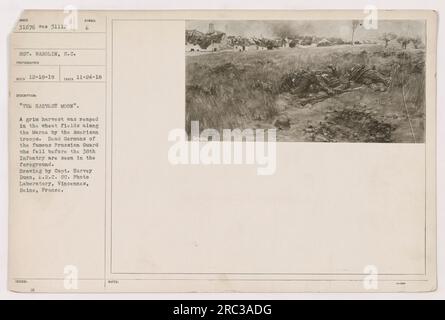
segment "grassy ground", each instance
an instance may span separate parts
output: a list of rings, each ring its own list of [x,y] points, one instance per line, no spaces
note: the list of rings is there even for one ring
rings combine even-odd
[[[424,142],[425,94],[424,52],[419,49],[402,50],[398,48],[387,48],[377,45],[361,45],[357,46],[315,47],[243,52],[220,52],[186,57],[186,130],[190,132],[190,121],[200,121],[200,129],[211,128],[218,129],[273,128],[275,120],[284,115],[290,119],[290,127],[278,130],[277,136],[279,141],[335,141],[360,142]],[[353,91],[335,95],[319,102],[309,103],[302,103],[300,98],[280,89],[283,76],[290,71],[299,70],[325,70],[329,64],[334,65],[342,74],[357,64],[373,66],[386,77],[393,75],[392,83],[389,89],[383,92],[364,86]],[[353,110],[357,108],[373,121],[389,124],[392,128],[390,136],[381,141],[375,138],[372,133],[364,135],[363,120],[357,119],[349,123],[330,116],[335,112],[339,115],[345,115],[344,110]],[[317,128],[322,125],[334,132],[326,132]],[[399,71],[394,72],[396,64]],[[371,132],[375,126],[370,126]]]

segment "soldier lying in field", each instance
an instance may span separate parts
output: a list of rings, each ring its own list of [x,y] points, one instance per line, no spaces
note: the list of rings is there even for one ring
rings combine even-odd
[[[368,85],[374,83],[376,84],[381,83],[387,87],[389,83],[389,80],[385,79],[382,74],[381,74],[376,70],[375,66],[369,67],[365,65],[355,65],[349,72],[349,80],[358,83]]]
[[[383,84],[386,88],[390,82],[382,76],[374,67],[369,67],[365,65],[356,65],[347,72],[343,74],[340,73],[335,66],[329,65],[326,70],[318,71],[314,71],[304,70],[288,73],[282,79],[280,88],[282,92],[289,92],[297,95],[301,97],[305,97],[310,94],[323,92],[328,95],[332,95],[336,93],[341,93],[349,89],[353,83],[366,85],[375,84]]]

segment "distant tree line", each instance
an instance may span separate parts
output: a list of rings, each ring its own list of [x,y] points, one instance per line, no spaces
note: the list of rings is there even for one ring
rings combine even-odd
[[[400,44],[403,49],[406,49],[409,44],[412,43],[414,47],[414,48],[418,49],[422,44],[422,40],[418,37],[397,36],[395,33],[385,33],[381,35],[380,39],[384,41],[385,43],[385,48],[389,46],[388,45],[391,41],[395,40]]]
[[[352,36],[349,42],[339,37],[333,37],[323,38],[315,36],[292,34],[290,30],[280,30],[281,37],[273,39],[265,38],[247,38],[239,36],[228,36],[227,39],[230,45],[237,45],[244,46],[255,45],[264,47],[270,50],[281,47],[287,46],[293,48],[299,46],[310,46],[314,44],[318,46],[344,45],[373,44],[377,43],[371,40],[358,41],[354,39],[356,31],[361,25],[358,20],[352,20]],[[226,34],[218,31],[211,33],[203,33],[196,30],[186,30],[186,43],[198,44],[202,48],[206,48],[213,43],[219,43],[225,38]],[[380,39],[384,44],[386,49],[391,41],[397,41],[403,50],[411,43],[417,49],[424,44],[420,37],[399,36],[391,32],[380,34]]]

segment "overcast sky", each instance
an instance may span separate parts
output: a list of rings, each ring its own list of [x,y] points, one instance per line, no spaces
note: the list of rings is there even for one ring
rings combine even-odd
[[[207,32],[209,28],[209,23],[214,23],[215,29],[224,32],[229,35],[236,35],[248,37],[254,36],[259,37],[276,37],[283,33],[294,33],[300,35],[312,35],[320,37],[340,37],[346,40],[350,40],[352,31],[352,21],[329,20],[321,21],[252,21],[187,21],[186,26],[187,29],[196,29],[202,32]],[[400,35],[415,37],[420,37],[424,42],[425,34],[425,21],[419,20],[379,20],[377,30],[367,30],[362,26],[357,29],[355,37],[356,40],[377,39],[380,34],[387,32],[393,32]]]

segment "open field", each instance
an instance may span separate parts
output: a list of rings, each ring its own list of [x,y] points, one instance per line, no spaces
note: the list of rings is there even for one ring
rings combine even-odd
[[[425,105],[425,85],[424,50],[410,48],[403,50],[400,46],[386,47],[379,45],[343,45],[326,47],[286,48],[262,51],[232,52],[228,51],[186,56],[186,129],[190,133],[190,121],[200,121],[200,130],[208,128],[218,129],[277,128],[278,141],[360,142],[399,142],[408,143],[424,141]],[[308,84],[302,92],[292,87],[293,81],[302,82],[298,78],[302,71],[316,73],[323,77],[325,71],[334,68],[340,82],[347,78],[352,67],[362,65],[377,72],[384,80],[385,85],[371,81],[349,81],[339,90],[321,89],[314,84]]]

